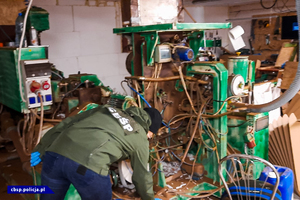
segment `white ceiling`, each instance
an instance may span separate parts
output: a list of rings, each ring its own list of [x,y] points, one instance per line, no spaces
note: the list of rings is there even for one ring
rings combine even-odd
[[[193,4],[192,1],[194,0],[183,0],[184,6],[233,6],[249,4],[254,3],[258,3],[261,1],[259,0],[199,0],[199,2]],[[265,3],[267,7],[269,4],[272,5],[273,0],[263,0],[264,4]],[[266,2],[271,1],[268,3]]]

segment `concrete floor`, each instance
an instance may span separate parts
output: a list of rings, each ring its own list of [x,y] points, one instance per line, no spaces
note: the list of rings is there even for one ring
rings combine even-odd
[[[7,194],[7,185],[33,185],[33,181],[32,176],[25,172],[22,168],[22,164],[20,160],[18,159],[13,159],[15,160],[10,160],[0,164],[0,175],[1,173],[0,180],[0,199],[3,200],[33,200],[35,195],[31,194]]]

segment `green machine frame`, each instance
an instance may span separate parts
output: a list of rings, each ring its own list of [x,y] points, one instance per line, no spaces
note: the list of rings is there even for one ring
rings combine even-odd
[[[180,23],[176,24],[164,24],[144,26],[119,28],[113,30],[115,34],[131,34],[132,42],[133,58],[131,62],[132,71],[131,75],[135,75],[144,76],[143,67],[154,64],[153,55],[156,44],[160,44],[159,35],[160,32],[166,32],[170,31],[175,32],[185,32],[190,47],[197,53],[200,47],[212,47],[221,46],[221,41],[208,40],[204,40],[205,34],[204,30],[219,29],[224,29],[231,28],[231,23]],[[187,76],[193,76],[197,74],[209,74],[213,76],[213,97],[216,101],[213,104],[213,112],[217,112],[221,107],[222,103],[227,97],[227,92],[228,72],[224,65],[218,62],[204,63],[196,62],[187,66]],[[218,144],[218,153],[221,158],[227,155],[227,138],[226,134],[227,130],[227,116],[211,120],[213,127],[221,134],[219,143]],[[200,155],[196,162],[204,164],[205,169],[208,170],[208,177],[219,183],[218,168],[218,163],[215,152],[207,152],[208,156],[200,161]],[[208,183],[204,183],[192,188],[195,190],[205,190],[214,189],[217,187]],[[159,172],[159,181],[158,185],[162,187],[166,186],[165,180],[162,172]],[[141,40],[142,42],[135,44],[134,40]],[[226,106],[221,111],[221,113],[226,112]],[[180,195],[179,199],[189,199]],[[205,148],[201,148],[201,152],[205,152]],[[145,55],[146,57],[146,63],[143,62]],[[142,66],[138,70],[137,66]],[[144,85],[142,85],[143,91],[144,89]],[[194,196],[198,194],[190,194]]]
[[[154,52],[156,45],[161,44],[159,36],[162,32],[182,33],[188,40],[190,48],[196,53],[200,47],[221,47],[221,40],[205,40],[205,30],[226,29],[231,28],[231,23],[179,23],[175,24],[164,24],[144,26],[117,28],[112,31],[116,34],[124,34],[131,37],[132,45],[133,57],[131,61],[131,76],[144,76],[144,67],[154,65]],[[211,119],[210,122],[216,131],[219,133],[217,147],[218,155],[220,159],[227,155],[227,144],[229,144],[234,148],[244,154],[245,143],[243,136],[247,131],[248,126],[256,126],[258,120],[267,116],[269,113],[255,114],[251,114],[243,113],[244,116],[243,120],[234,120],[225,116],[219,118]],[[201,74],[209,75],[213,78],[212,82],[213,86],[213,113],[218,111],[228,95],[228,71],[223,64],[216,62],[199,62],[195,61],[196,55],[193,62],[186,65],[186,76],[195,76]],[[220,182],[218,171],[218,164],[216,152],[205,149],[205,147],[201,147],[200,151],[200,155],[206,154],[206,157],[198,156],[196,163],[202,163],[205,169],[208,173],[206,177],[212,179],[215,185],[205,182],[194,187],[193,190],[206,190],[215,189]],[[263,127],[254,132],[257,146],[253,149],[249,150],[247,154],[255,155],[267,159],[268,143],[268,127]],[[163,172],[158,172],[158,185],[162,187],[166,186],[165,180]],[[227,124],[234,125],[240,124],[244,121],[247,121],[247,125],[232,128],[228,128]],[[204,135],[203,140],[209,144],[210,138]],[[177,195],[176,199],[189,199],[189,198]],[[227,111],[225,105],[219,113],[223,113]],[[262,166],[258,166],[257,175],[262,170]],[[144,95],[144,84],[142,81],[142,95]],[[189,194],[194,196],[198,194]],[[253,67],[253,63],[249,66]],[[227,166],[224,164],[224,168]],[[220,193],[215,195],[220,195]]]

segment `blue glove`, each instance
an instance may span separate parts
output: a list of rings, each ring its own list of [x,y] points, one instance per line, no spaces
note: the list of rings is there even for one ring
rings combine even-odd
[[[162,199],[156,198],[154,199],[156,200],[160,200]]]
[[[31,167],[38,165],[41,161],[40,154],[39,152],[35,152],[31,153],[31,157],[30,164],[31,162]]]

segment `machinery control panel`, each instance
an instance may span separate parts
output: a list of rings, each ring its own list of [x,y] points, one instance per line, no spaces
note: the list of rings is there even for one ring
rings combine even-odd
[[[40,107],[40,98],[38,97],[38,93],[40,93],[43,100],[43,105],[52,105],[52,96],[51,87],[50,82],[51,84],[50,76],[44,76],[42,77],[38,77],[33,79],[29,78],[26,81],[26,85],[28,108],[31,108]]]
[[[50,76],[51,78],[51,66],[52,66],[47,59],[43,59],[41,60],[33,60],[23,61],[22,65],[23,73],[23,78],[25,90],[25,95],[27,102],[28,108],[33,108],[40,107],[42,97],[43,106],[52,105],[52,98],[51,81]],[[41,98],[39,97],[40,94]]]

